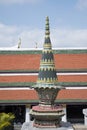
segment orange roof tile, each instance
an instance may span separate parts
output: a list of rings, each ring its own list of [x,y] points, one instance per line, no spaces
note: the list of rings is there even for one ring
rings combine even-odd
[[[0,76],[0,82],[5,82],[3,83],[10,82],[36,82],[37,78],[37,76],[33,76],[31,75],[27,76],[23,76],[19,75],[21,76]]]
[[[53,55],[55,56],[55,62],[56,64],[55,65],[57,69],[84,69],[82,68],[86,69],[85,68],[87,69],[87,54],[57,54]]]
[[[61,82],[87,82],[87,75],[59,75],[58,77],[58,81]]]
[[[37,94],[35,90],[0,90],[0,100],[37,100],[38,98]]]
[[[7,54],[9,55],[0,55],[0,70],[38,70],[40,62],[40,55],[36,54],[38,55],[26,54],[22,55],[24,54],[19,55],[17,54],[18,55],[11,54],[13,55],[9,54],[11,55]]]
[[[0,83],[6,83],[19,82],[36,82],[37,80],[37,75],[29,75],[25,76],[21,75],[19,76],[20,75],[16,76],[0,76]],[[58,78],[58,82],[87,82],[87,75],[59,75]]]
[[[58,96],[57,94],[57,99],[77,99],[81,100],[84,99],[85,100],[86,99],[87,101],[87,89],[64,89],[60,91],[59,94]]]
[[[7,100],[38,100],[38,96],[35,90],[0,90],[0,101]],[[74,100],[72,99],[83,100],[81,99],[86,100],[87,100],[87,89],[82,89],[76,90],[78,89],[71,89],[73,90],[69,89],[63,89],[65,90],[60,90],[59,94],[58,94],[56,99],[62,100],[67,99],[69,99]]]
[[[40,61],[41,55],[39,54],[5,54],[7,55],[0,54],[0,71],[3,70],[38,70],[39,68]],[[56,69],[87,69],[87,54],[81,53],[83,54],[54,54],[55,59],[55,63]]]

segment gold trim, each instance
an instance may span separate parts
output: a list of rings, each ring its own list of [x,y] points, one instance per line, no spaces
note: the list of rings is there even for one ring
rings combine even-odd
[[[52,49],[48,50],[45,50],[45,49],[41,52],[43,53],[41,54],[46,53],[46,54],[52,52],[53,53]]]
[[[44,45],[44,48],[50,48],[50,50],[52,46],[51,43],[44,43],[43,47]]]
[[[48,79],[45,78],[43,79],[41,78],[42,79],[38,78],[37,83],[57,83],[59,81],[57,80],[59,79],[55,78],[50,77],[52,78],[46,78]]]
[[[48,69],[46,68],[48,68],[53,71],[54,69],[56,71],[55,67],[51,65],[48,67],[46,66],[48,65],[44,65],[38,70],[41,71],[39,70],[44,71]]]

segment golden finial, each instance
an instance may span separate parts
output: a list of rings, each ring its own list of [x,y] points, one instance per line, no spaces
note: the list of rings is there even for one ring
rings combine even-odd
[[[46,19],[45,30],[45,37],[49,37],[50,33],[49,24],[49,17],[47,15]]]

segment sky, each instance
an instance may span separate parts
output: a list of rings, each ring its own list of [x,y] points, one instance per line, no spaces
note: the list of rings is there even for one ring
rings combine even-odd
[[[0,0],[0,47],[16,47],[18,43],[20,38],[21,38],[21,48],[32,48],[36,47],[36,42],[38,47],[43,47],[45,31],[45,22],[46,16],[49,16],[50,28],[50,35],[52,46],[56,48],[69,48],[69,47],[73,48],[86,47],[87,49],[87,0]]]

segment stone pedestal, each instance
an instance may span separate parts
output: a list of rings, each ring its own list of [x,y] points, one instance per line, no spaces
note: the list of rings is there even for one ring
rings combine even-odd
[[[46,107],[48,106],[43,107],[38,105],[39,106],[34,106],[31,111],[30,113],[31,113],[34,118],[34,122],[33,126],[35,127],[42,128],[54,128],[62,126],[60,125],[61,119],[61,118],[64,114],[63,110],[61,106],[56,106],[50,107],[52,106],[48,107],[50,106]]]
[[[68,123],[61,122],[61,127],[59,128],[43,128],[43,130],[74,130],[74,129],[71,124],[67,122]],[[23,124],[23,125],[21,130],[42,130],[42,128],[33,127],[33,122],[31,122],[27,123]]]
[[[86,125],[87,127],[87,109],[83,109],[84,119],[84,125]]]
[[[67,116],[66,105],[63,105],[64,116],[62,117],[62,121],[65,122],[67,122],[67,118],[66,114]]]

